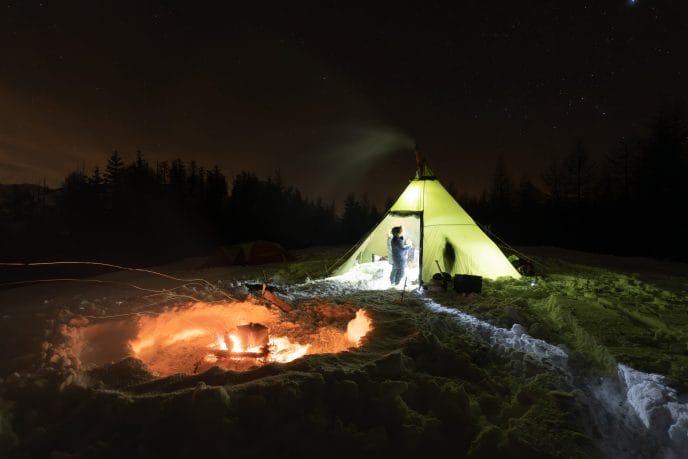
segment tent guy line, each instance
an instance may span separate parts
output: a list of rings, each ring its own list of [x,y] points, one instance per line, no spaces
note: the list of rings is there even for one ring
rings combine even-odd
[[[188,279],[178,278],[164,273],[142,268],[135,268],[102,262],[80,261],[56,261],[52,262],[0,262],[0,267],[32,267],[47,266],[70,265],[87,265],[114,268],[120,270],[146,273],[158,276],[175,281],[189,283],[198,283],[203,284],[212,289],[216,290],[228,299],[233,300],[234,298],[230,296],[208,281],[204,279]],[[164,293],[164,291],[150,290],[151,292]],[[33,281],[19,281],[22,283],[28,283]]]

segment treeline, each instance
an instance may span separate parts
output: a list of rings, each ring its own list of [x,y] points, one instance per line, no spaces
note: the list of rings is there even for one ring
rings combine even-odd
[[[496,165],[491,187],[479,196],[458,196],[459,201],[473,217],[504,239],[514,244],[535,245],[550,245],[596,252],[624,255],[639,255],[688,261],[688,240],[684,223],[688,209],[688,120],[682,103],[664,106],[653,118],[646,136],[636,139],[624,138],[600,160],[593,160],[582,140],[577,142],[568,153],[550,163],[540,178],[542,183],[538,186],[527,175],[514,179],[500,159]]]
[[[142,263],[169,260],[184,256],[204,254],[217,245],[265,239],[279,242],[289,248],[354,243],[381,218],[381,212],[364,197],[346,196],[342,216],[337,215],[334,204],[306,198],[295,188],[284,184],[278,174],[265,180],[245,171],[228,180],[217,166],[207,169],[193,161],[177,160],[150,165],[140,152],[127,164],[116,150],[103,168],[69,173],[58,191],[31,185],[0,185],[0,254],[4,260],[71,259],[77,258]],[[688,120],[681,104],[662,109],[652,120],[647,136],[633,140],[626,137],[600,160],[593,160],[583,141],[578,141],[566,155],[551,162],[537,182],[529,176],[513,177],[501,159],[496,166],[491,186],[479,196],[459,195],[448,186],[463,207],[491,233],[514,245],[551,245],[597,252],[688,260],[688,242],[683,224],[688,208]]]
[[[227,179],[217,166],[207,169],[193,161],[185,162],[179,159],[151,165],[139,151],[134,160],[127,164],[116,150],[103,169],[97,167],[88,173],[82,170],[69,173],[58,191],[23,185],[3,186],[4,194],[0,194],[0,251],[5,259],[32,260],[39,259],[74,258],[134,262],[153,262],[206,253],[215,246],[261,239],[277,241],[290,248],[355,242],[381,215],[365,198],[347,197],[342,217],[337,216],[334,204],[306,198],[294,187],[285,186],[278,174],[266,180],[259,179],[254,173],[242,172],[232,179],[230,192]]]

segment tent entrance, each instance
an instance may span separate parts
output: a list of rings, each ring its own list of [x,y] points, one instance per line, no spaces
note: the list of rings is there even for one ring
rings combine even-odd
[[[420,219],[420,212],[411,214],[396,214],[390,212],[382,222],[383,224],[378,227],[380,234],[372,234],[377,237],[370,241],[370,247],[374,249],[373,255],[386,259],[390,254],[387,253],[387,241],[392,233],[392,229],[396,226],[401,226],[404,230],[403,234],[404,240],[410,242],[413,247],[412,254],[409,254],[409,263],[412,263],[414,259],[420,260],[421,240],[422,237]],[[381,234],[384,234],[383,244],[380,244]],[[370,261],[377,261],[373,256]]]
[[[389,212],[382,221],[363,241],[350,259],[348,269],[357,266],[356,271],[363,276],[371,275],[379,281],[375,284],[380,288],[386,288],[390,286],[389,278],[392,268],[388,244],[392,228],[396,226],[402,226],[404,239],[410,242],[413,248],[409,254],[405,277],[405,283],[406,287],[420,282],[422,241],[422,221],[421,212],[405,212],[401,213]],[[403,288],[404,280],[399,287]]]
[[[421,282],[422,258],[422,243],[423,239],[422,222],[422,212],[400,214],[392,213],[388,215],[389,221],[386,238],[390,237],[392,228],[396,226],[402,226],[404,240],[411,244],[412,248],[409,254],[405,275],[406,279],[405,282],[407,285],[416,284]],[[391,260],[387,260],[390,265],[390,273],[391,271]],[[387,254],[388,258],[392,254]]]

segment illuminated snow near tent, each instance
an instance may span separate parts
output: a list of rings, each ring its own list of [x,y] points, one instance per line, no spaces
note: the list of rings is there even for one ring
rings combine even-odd
[[[339,283],[349,285],[352,289],[369,290],[383,290],[393,288],[399,290],[411,290],[417,286],[411,283],[418,279],[419,271],[418,266],[407,268],[405,278],[397,285],[393,287],[390,286],[390,274],[393,266],[386,261],[378,261],[355,265],[349,270],[341,275],[330,278],[335,280]]]

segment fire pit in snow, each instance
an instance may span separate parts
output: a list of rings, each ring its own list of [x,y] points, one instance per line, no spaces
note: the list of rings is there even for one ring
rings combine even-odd
[[[233,371],[242,371],[272,362],[286,363],[308,354],[335,353],[358,347],[362,339],[372,328],[372,322],[365,311],[339,305],[312,304],[290,314],[250,302],[231,303],[197,303],[181,307],[156,315],[142,315],[123,325],[122,321],[115,323],[86,324],[67,328],[64,333],[68,338],[68,347],[85,370],[112,362],[114,358],[134,357],[141,360],[153,373],[162,376],[178,373],[200,373],[214,366]],[[119,356],[113,349],[121,349]]]

